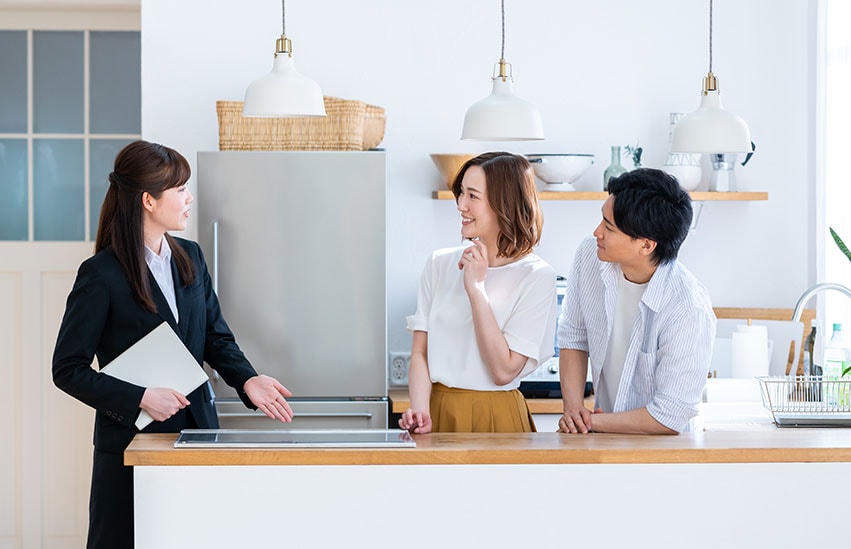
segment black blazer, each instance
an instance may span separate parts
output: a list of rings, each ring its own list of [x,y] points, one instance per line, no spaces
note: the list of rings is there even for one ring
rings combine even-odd
[[[135,425],[144,388],[94,371],[91,367],[95,355],[101,368],[164,321],[169,324],[201,366],[204,361],[219,372],[226,383],[235,388],[246,406],[255,408],[242,389],[245,381],[257,374],[240,349],[222,315],[200,247],[195,242],[173,238],[190,256],[196,271],[195,281],[189,287],[183,287],[173,258],[172,265],[179,324],[175,320],[160,288],[150,272],[148,278],[158,313],[151,313],[136,301],[127,278],[111,249],[103,250],[81,264],[72,290],[68,298],[53,357],[53,381],[59,388],[96,410],[94,437],[95,449],[122,453],[137,431]],[[198,428],[219,428],[208,385],[204,384],[187,396],[190,402],[188,411]],[[185,426],[171,420],[153,422],[142,432],[174,432]]]

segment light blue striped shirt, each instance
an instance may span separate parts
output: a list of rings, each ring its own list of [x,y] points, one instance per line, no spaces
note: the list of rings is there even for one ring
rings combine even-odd
[[[645,407],[652,417],[665,426],[678,432],[688,430],[692,419],[696,417],[709,370],[716,320],[707,291],[677,260],[658,267],[648,284],[639,306],[639,313],[632,330],[623,370],[612,410],[604,411],[619,412]],[[573,349],[587,352],[594,385],[598,385],[610,338],[617,299],[617,279],[623,274],[618,264],[600,261],[596,254],[596,240],[590,237],[580,245],[569,277],[558,326],[558,344],[560,349]]]

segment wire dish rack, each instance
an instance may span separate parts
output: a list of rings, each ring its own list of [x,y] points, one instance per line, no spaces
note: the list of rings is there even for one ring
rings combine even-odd
[[[846,379],[826,378],[822,376],[787,376],[785,377],[758,377],[764,406],[771,412],[774,423],[779,427],[824,427],[828,426],[851,427],[851,378]]]

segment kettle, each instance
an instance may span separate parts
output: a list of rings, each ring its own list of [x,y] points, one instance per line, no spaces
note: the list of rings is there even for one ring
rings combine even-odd
[[[713,169],[710,180],[709,191],[720,192],[737,192],[734,169],[736,160],[736,153],[714,153],[710,155]],[[740,165],[745,166],[752,156],[755,150],[755,144],[751,142],[752,149]]]

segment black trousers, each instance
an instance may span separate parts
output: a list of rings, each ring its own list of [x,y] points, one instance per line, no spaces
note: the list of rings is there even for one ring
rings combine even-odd
[[[133,468],[124,464],[123,452],[117,453],[94,449],[89,510],[89,523],[87,549],[134,549],[134,521]],[[187,409],[183,409],[165,422],[152,424],[145,432],[177,432],[186,428],[197,428],[197,424]]]
[[[94,452],[89,510],[89,524],[87,549],[132,549],[134,545],[133,476],[133,468],[123,464],[123,454],[116,454],[95,449]]]

